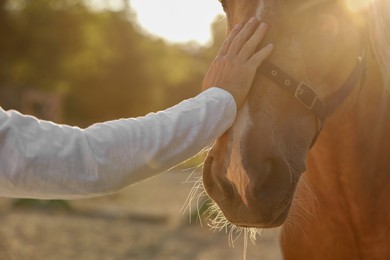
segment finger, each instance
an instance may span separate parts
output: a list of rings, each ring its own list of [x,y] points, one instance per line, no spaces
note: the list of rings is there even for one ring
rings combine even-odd
[[[218,53],[217,56],[225,56],[227,53],[233,40],[240,31],[242,29],[242,25],[238,24],[236,24],[231,31],[228,36],[225,40]]]
[[[251,57],[248,62],[252,65],[257,67],[255,68],[258,68],[265,59],[269,57],[274,48],[273,44],[270,44],[260,50]]]
[[[233,40],[230,47],[228,51],[228,55],[237,55],[246,41],[250,38],[257,27],[258,23],[258,20],[254,17],[252,17],[244,26],[241,30]]]
[[[246,61],[247,60],[254,54],[261,41],[263,40],[268,28],[268,27],[265,23],[261,23],[250,38],[244,45],[241,49],[238,55],[238,56]]]

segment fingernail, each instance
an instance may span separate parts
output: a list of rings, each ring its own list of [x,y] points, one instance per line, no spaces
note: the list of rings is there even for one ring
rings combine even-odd
[[[243,26],[241,24],[237,24],[232,28],[235,29],[239,29]]]
[[[265,23],[261,23],[260,25],[260,29],[264,29],[268,28],[268,25]]]
[[[264,48],[272,50],[274,47],[275,46],[271,43],[272,44],[269,44]]]

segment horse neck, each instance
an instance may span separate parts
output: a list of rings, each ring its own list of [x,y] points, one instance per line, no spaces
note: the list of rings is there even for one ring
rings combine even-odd
[[[360,93],[355,93],[358,98],[350,101],[354,101],[353,105],[348,110],[348,102],[335,113],[328,121],[317,142],[308,155],[307,166],[307,171],[302,177],[301,184],[297,191],[300,197],[311,198],[306,200],[322,203],[312,205],[321,205],[326,209],[325,213],[315,207],[310,210],[312,215],[321,214],[325,216],[327,212],[332,212],[333,217],[348,224],[356,235],[362,241],[372,245],[373,241],[388,241],[389,235],[383,227],[383,223],[390,223],[390,204],[383,203],[390,197],[390,112],[390,96],[379,79],[379,70],[374,70],[375,66],[370,66],[367,81]],[[331,221],[328,217],[323,217],[322,222]],[[306,190],[304,184],[311,189]],[[383,246],[383,242],[377,244]],[[295,206],[299,211],[299,206]]]
[[[312,156],[328,154],[332,159],[331,165],[337,167],[337,172],[344,167],[351,167],[351,163],[354,168],[358,166],[369,162],[370,158],[376,158],[374,161],[377,163],[377,153],[390,149],[390,138],[387,138],[390,133],[390,97],[389,93],[385,88],[380,75],[380,71],[374,60],[369,60],[367,74],[367,79],[361,89],[357,86],[347,101],[328,120],[316,144],[310,153]],[[390,170],[390,159],[388,165]],[[321,160],[317,160],[319,164]]]
[[[375,64],[371,61],[368,71],[367,80],[361,90],[356,90],[353,96],[328,120],[317,142],[308,155],[307,170],[306,178],[315,189],[327,197],[333,202],[343,197],[353,205],[361,205],[361,208],[373,207],[374,197],[390,197],[390,157],[390,96],[381,79],[379,70]],[[390,217],[390,207],[388,213]],[[377,198],[378,202],[382,200]]]

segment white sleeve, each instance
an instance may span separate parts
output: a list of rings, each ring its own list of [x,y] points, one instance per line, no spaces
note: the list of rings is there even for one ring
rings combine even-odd
[[[15,111],[5,111],[0,108],[0,196],[37,198],[46,199],[66,199],[91,197],[115,192],[131,184],[150,177],[166,170],[195,155],[221,135],[232,125],[236,115],[236,105],[232,96],[227,92],[219,88],[212,88],[195,97],[184,101],[173,107],[157,113],[151,113],[143,117],[118,120],[95,124],[85,129],[64,125],[60,125],[23,115]]]

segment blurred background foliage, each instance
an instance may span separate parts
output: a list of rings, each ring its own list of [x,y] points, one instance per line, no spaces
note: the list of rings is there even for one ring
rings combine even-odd
[[[160,110],[193,96],[200,91],[201,83],[209,65],[216,53],[225,36],[225,22],[223,18],[218,17],[212,27],[214,38],[210,46],[202,46],[192,43],[182,45],[169,43],[145,33],[137,23],[136,16],[130,6],[122,11],[101,10],[97,11],[89,8],[85,0],[0,0],[0,96],[0,105],[5,109],[20,109],[17,94],[9,95],[9,93],[21,93],[32,89],[57,93],[63,97],[62,123],[85,127],[96,122],[126,117],[140,116],[152,111]]]

